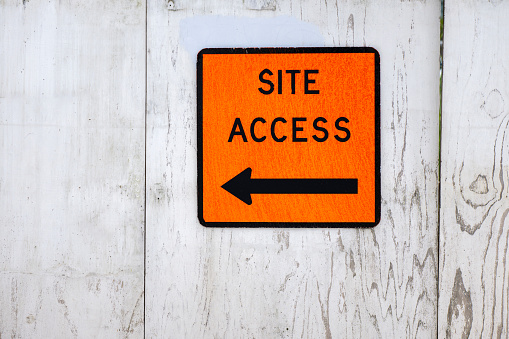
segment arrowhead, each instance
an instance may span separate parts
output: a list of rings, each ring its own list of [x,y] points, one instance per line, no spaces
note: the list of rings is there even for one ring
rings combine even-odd
[[[251,168],[248,168],[243,171],[231,179],[223,185],[221,187],[237,198],[242,201],[248,205],[252,204],[250,189],[251,174],[252,170]]]

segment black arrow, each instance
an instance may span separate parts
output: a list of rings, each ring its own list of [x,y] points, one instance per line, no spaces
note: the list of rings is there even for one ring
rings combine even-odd
[[[247,168],[220,187],[224,189],[248,205],[252,204],[251,194],[358,194],[358,179],[263,179],[251,179],[252,168]]]

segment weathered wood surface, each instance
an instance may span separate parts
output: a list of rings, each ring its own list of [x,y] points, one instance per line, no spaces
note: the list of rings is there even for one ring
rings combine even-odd
[[[440,1],[279,1],[275,0],[185,1],[152,0],[148,2],[147,31],[147,162],[146,333],[148,338],[244,338],[305,337],[314,338],[437,337],[438,138],[439,30]],[[290,46],[373,46],[381,55],[382,184],[382,221],[375,229],[212,229],[202,227],[197,221],[196,165],[196,53],[203,47]]]
[[[509,239],[508,159],[509,87],[509,1],[468,1],[453,0],[445,2],[443,108],[440,253],[439,286],[439,338],[505,338],[509,336],[509,276],[507,258]]]
[[[143,333],[143,265],[145,61],[145,3],[141,1],[20,1],[0,2],[0,338],[92,338],[141,337]]]

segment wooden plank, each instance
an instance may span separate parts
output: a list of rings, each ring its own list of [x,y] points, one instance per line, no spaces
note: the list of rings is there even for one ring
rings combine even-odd
[[[144,2],[88,1],[69,2],[47,1],[2,1],[0,8],[0,198],[0,338],[142,337],[143,333],[143,293],[144,144],[145,64],[145,6]]]
[[[437,337],[438,133],[439,37],[440,2],[436,1],[317,1],[172,1],[154,0],[148,2],[147,117],[147,200],[146,333],[148,337],[174,336],[179,338],[308,337],[312,338],[363,337]],[[204,47],[304,46],[373,46],[381,53],[382,186],[382,222],[373,229],[213,229],[201,227],[197,220],[196,53]]]
[[[508,110],[509,96],[509,44],[509,3],[500,1],[464,1],[454,0],[445,2],[444,29],[444,65],[442,154],[440,256],[439,337],[501,338],[509,335],[508,265],[507,260],[509,229],[507,218],[509,203],[507,191],[508,175],[507,133],[509,118]]]

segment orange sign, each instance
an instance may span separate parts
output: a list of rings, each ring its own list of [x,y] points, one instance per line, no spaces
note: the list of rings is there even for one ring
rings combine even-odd
[[[198,216],[202,225],[228,227],[371,227],[379,223],[381,206],[380,189],[380,122],[379,55],[374,48],[249,48],[245,49],[203,49],[198,56]]]

